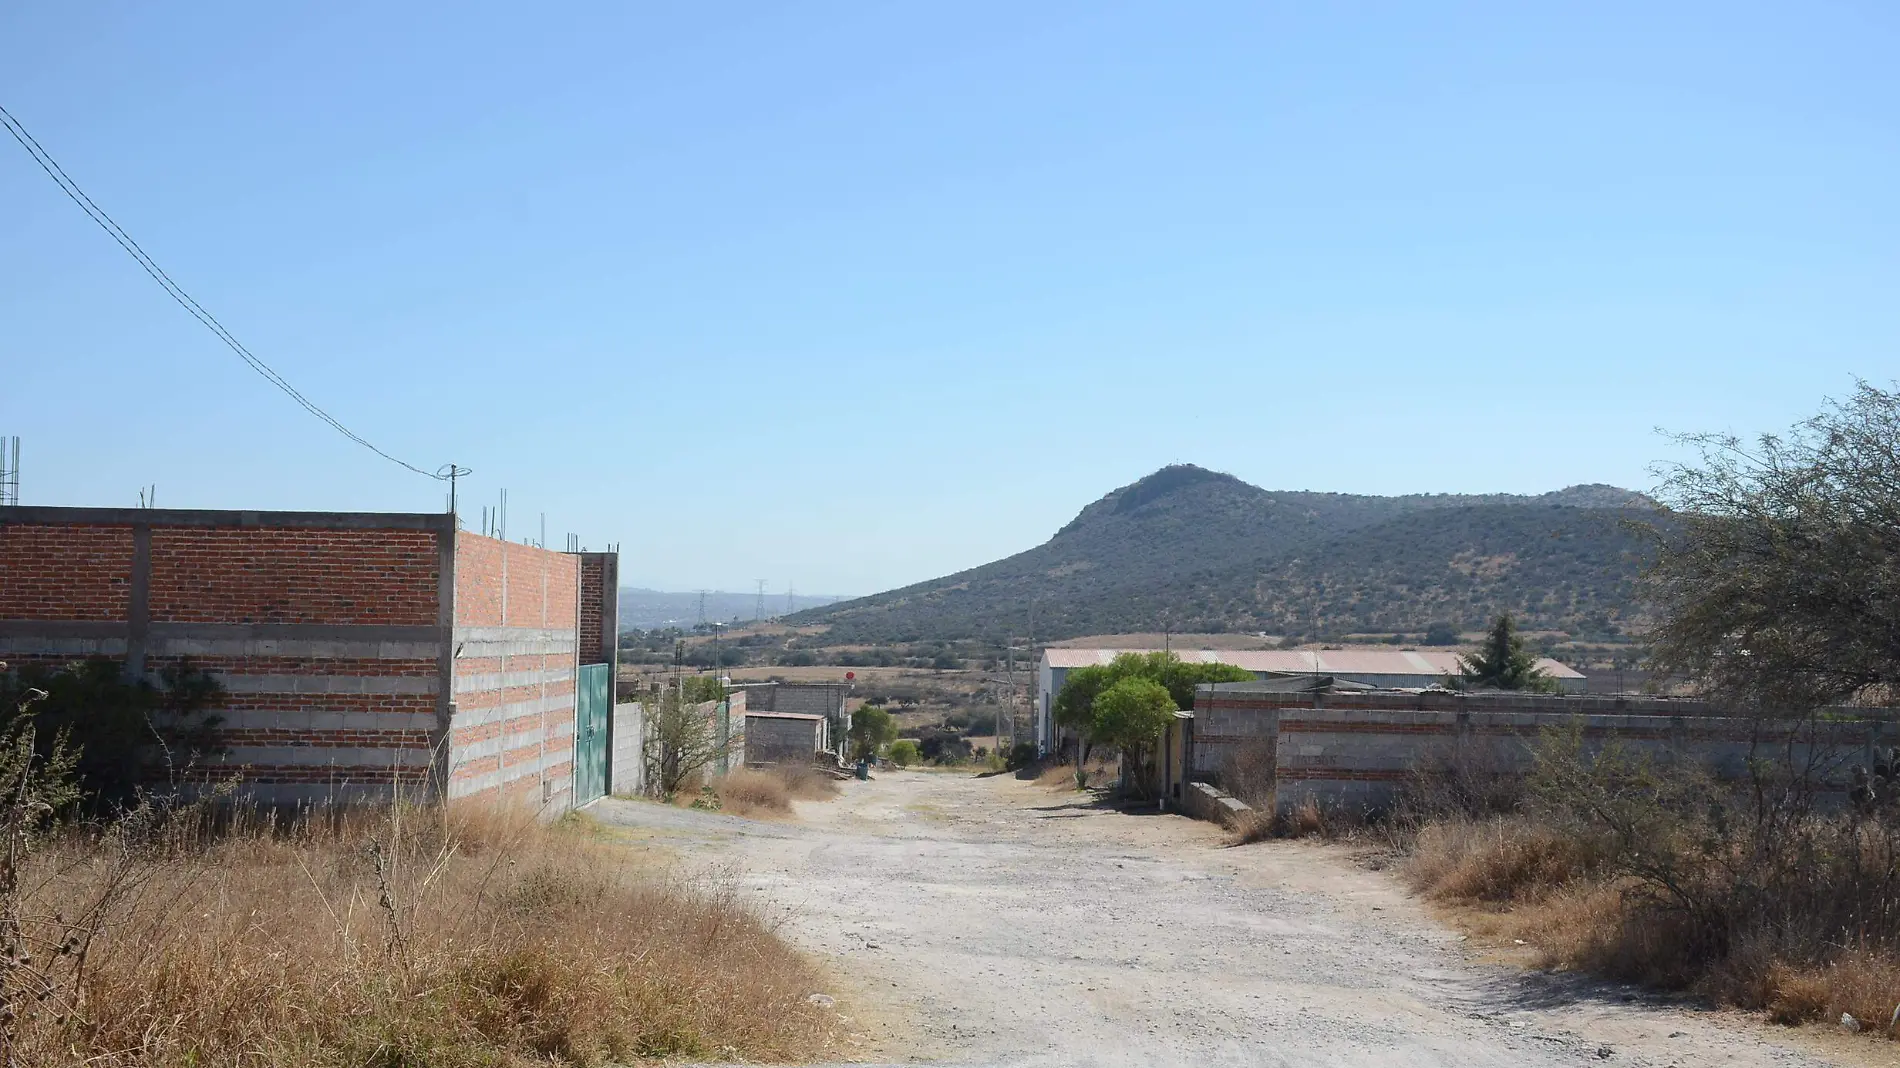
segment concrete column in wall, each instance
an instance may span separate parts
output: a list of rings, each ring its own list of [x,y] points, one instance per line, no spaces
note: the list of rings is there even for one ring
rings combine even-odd
[[[129,577],[126,654],[122,673],[127,681],[136,682],[144,677],[150,625],[151,530],[150,523],[135,523],[132,528],[133,544],[132,572]]]
[[[437,626],[439,637],[438,669],[439,680],[436,703],[437,736],[433,740],[431,787],[437,801],[446,802],[449,796],[455,707],[455,661],[459,651],[454,647],[456,546],[459,524],[451,512],[446,530],[438,534],[438,609]]]

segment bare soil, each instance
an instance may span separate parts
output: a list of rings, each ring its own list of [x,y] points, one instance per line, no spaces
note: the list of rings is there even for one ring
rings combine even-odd
[[[1089,1065],[1726,1066],[1799,1068],[1896,1063],[1891,1042],[1780,1028],[1749,1017],[1568,976],[1525,971],[1471,946],[1431,916],[1389,875],[1358,865],[1344,847],[1282,841],[1232,848],[1218,828],[1174,815],[1116,811],[1080,794],[997,777],[890,772],[871,782],[852,782],[836,801],[798,804],[800,824],[766,823],[626,801],[606,800],[589,811],[632,837],[666,842],[672,855],[726,876],[783,911],[787,935],[830,965],[836,999],[864,1061],[1050,1066]]]

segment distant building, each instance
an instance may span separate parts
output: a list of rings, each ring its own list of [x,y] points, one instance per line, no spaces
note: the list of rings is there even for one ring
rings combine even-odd
[[[748,711],[744,718],[745,727],[743,757],[746,766],[774,765],[809,766],[817,754],[828,749],[827,719],[824,715],[790,712]]]
[[[767,682],[745,684],[748,714],[763,712],[798,714],[823,720],[818,750],[831,750],[842,756],[849,725],[844,706],[850,687],[846,682]],[[748,745],[747,760],[752,763],[751,750]]]
[[[1252,672],[1261,680],[1291,676],[1325,676],[1339,683],[1363,684],[1381,689],[1420,689],[1441,683],[1447,675],[1459,672],[1461,653],[1451,650],[1406,650],[1350,649],[1346,650],[1179,650],[1174,654],[1187,661],[1226,663]],[[1054,701],[1072,669],[1108,663],[1124,652],[1146,653],[1159,650],[1046,648],[1039,665],[1036,738],[1039,749],[1046,754],[1055,748],[1059,740],[1053,718]],[[1582,674],[1554,659],[1539,658],[1538,667],[1557,681],[1564,693],[1582,693],[1587,682]]]

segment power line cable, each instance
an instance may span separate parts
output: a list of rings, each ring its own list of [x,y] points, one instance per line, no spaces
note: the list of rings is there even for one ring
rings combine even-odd
[[[388,453],[356,433],[309,399],[242,343],[167,274],[146,252],[66,174],[61,166],[4,107],[0,105],[0,122],[57,186],[138,263],[168,295],[237,354],[251,368],[296,402],[299,406],[353,442],[414,473],[449,482],[471,472],[448,464],[431,473]]]

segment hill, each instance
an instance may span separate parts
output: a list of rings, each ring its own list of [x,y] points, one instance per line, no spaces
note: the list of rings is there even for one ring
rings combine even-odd
[[[1176,464],[1110,493],[1087,507],[1040,547],[947,577],[798,614],[788,622],[828,624],[828,642],[996,639],[1028,632],[1032,600],[1037,639],[1138,630],[1260,631],[1318,636],[1422,630],[1435,619],[1472,629],[1509,610],[1527,627],[1603,636],[1633,615],[1632,582],[1640,565],[1641,541],[1623,520],[1649,514],[1650,503],[1638,493],[1602,485],[1578,486],[1537,496],[1432,494],[1389,497],[1263,490],[1226,474]]]

